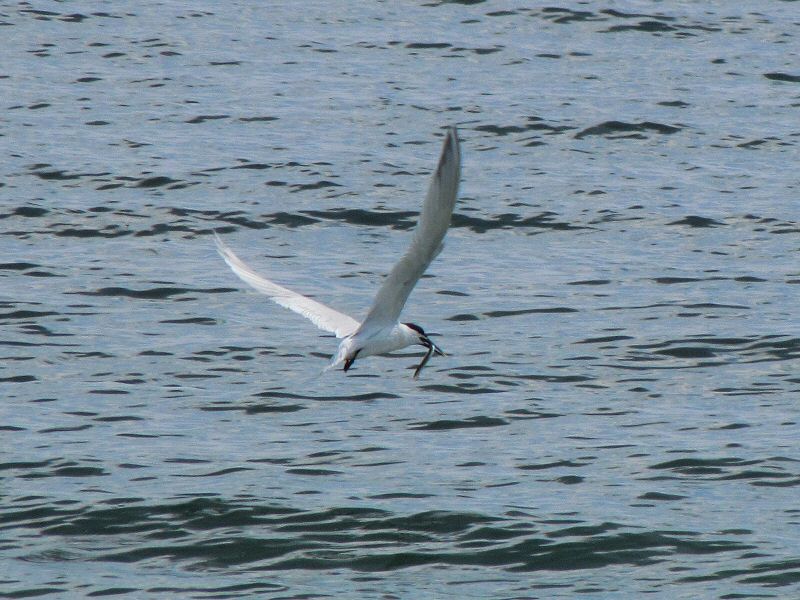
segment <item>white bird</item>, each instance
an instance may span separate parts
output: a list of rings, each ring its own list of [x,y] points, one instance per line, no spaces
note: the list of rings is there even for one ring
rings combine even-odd
[[[460,155],[458,134],[455,127],[448,127],[438,164],[432,177],[419,219],[408,248],[384,281],[373,301],[371,308],[361,323],[349,316],[262,277],[235,255],[215,233],[217,249],[227,264],[239,278],[277,303],[311,320],[318,328],[335,334],[337,338],[343,338],[337,352],[327,370],[343,364],[347,372],[356,359],[391,352],[417,343],[427,348],[427,353],[414,372],[415,379],[434,353],[444,355],[443,351],[431,341],[423,329],[416,324],[399,322],[399,316],[412,290],[431,262],[443,248],[443,239],[449,227],[457,196],[460,174]]]

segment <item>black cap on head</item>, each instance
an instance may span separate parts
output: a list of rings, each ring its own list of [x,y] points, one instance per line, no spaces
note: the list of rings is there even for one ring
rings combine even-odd
[[[414,330],[423,336],[427,336],[426,335],[423,329],[419,326],[413,323],[404,323],[406,326]]]

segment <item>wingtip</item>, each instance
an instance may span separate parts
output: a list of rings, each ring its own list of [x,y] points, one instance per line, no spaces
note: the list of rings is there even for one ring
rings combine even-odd
[[[230,250],[216,231],[213,231],[214,240],[217,252],[224,258],[226,258],[226,256],[230,251]]]
[[[445,151],[449,148],[451,144],[458,148],[459,138],[457,127],[454,125],[447,125],[446,128]]]
[[[460,177],[460,142],[457,129],[455,125],[447,125],[446,130],[445,139],[443,145],[437,169],[437,175],[441,176],[448,165],[455,164],[454,168],[456,173],[456,178]]]

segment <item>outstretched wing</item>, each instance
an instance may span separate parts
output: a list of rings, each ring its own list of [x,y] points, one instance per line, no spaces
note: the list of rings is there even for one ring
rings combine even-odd
[[[422,210],[409,247],[390,272],[376,295],[371,308],[361,326],[361,330],[382,327],[396,322],[411,292],[419,279],[443,247],[442,241],[449,227],[457,196],[460,174],[460,155],[458,134],[455,127],[448,127],[438,165],[432,177]]]
[[[358,321],[325,305],[270,281],[256,273],[251,267],[246,264],[215,234],[215,239],[219,253],[228,265],[239,278],[260,292],[266,295],[277,304],[305,317],[321,329],[335,334],[337,338],[342,338],[354,333],[359,326]]]

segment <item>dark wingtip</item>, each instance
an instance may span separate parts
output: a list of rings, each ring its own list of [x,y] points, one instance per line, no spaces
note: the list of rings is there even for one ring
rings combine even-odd
[[[451,145],[455,144],[457,145],[459,140],[458,133],[457,129],[455,125],[448,125],[447,128],[445,141],[443,149],[444,153],[449,150]]]
[[[451,157],[456,157],[456,161],[460,160],[459,158],[459,139],[457,129],[454,125],[449,125],[446,129],[445,139],[443,145],[437,169],[437,175],[441,176],[443,170]]]

